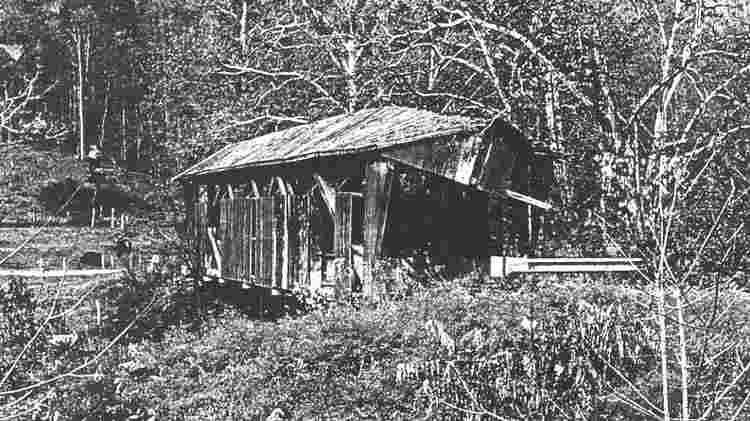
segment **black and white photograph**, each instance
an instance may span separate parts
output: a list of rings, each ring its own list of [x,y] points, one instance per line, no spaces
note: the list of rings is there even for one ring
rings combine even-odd
[[[553,421],[750,421],[750,0],[0,0],[0,421],[362,420]]]

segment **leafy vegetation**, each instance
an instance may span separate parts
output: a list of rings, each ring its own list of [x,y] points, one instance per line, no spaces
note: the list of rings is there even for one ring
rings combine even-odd
[[[88,369],[48,387],[45,404],[55,409],[57,419],[264,419],[279,408],[289,419],[415,419],[462,419],[467,416],[530,419],[581,417],[585,419],[652,419],[654,410],[646,401],[658,397],[658,325],[652,315],[657,297],[628,287],[581,282],[533,284],[512,292],[489,288],[475,289],[456,282],[420,291],[404,299],[363,305],[356,311],[345,305],[328,306],[299,317],[262,321],[215,302],[196,307],[192,292],[183,285],[164,283],[149,287],[131,281],[110,287],[102,326],[92,329],[73,328],[82,339],[69,345],[36,349],[36,354],[79,362],[91,357],[157,296],[157,305],[109,353],[92,363]],[[688,342],[691,361],[706,368],[712,375],[696,376],[690,388],[705,396],[696,399],[696,405],[712,402],[708,389],[735,377],[749,357],[747,343],[723,355],[721,349],[737,335],[747,338],[750,315],[750,297],[738,291],[724,291],[715,298],[690,297],[698,304],[686,317],[698,325],[709,307],[724,309],[716,315],[720,327],[710,345],[694,337]],[[744,378],[721,400],[707,419],[724,419],[744,398],[750,379]],[[5,307],[4,317],[22,317],[26,309]],[[93,322],[82,323],[88,311],[78,311],[78,326],[94,326]],[[33,379],[17,379],[13,385],[24,385]],[[632,393],[635,386],[644,389],[643,396]],[[678,407],[679,393],[673,394],[674,404]],[[45,379],[55,372],[37,373]],[[3,335],[5,347],[12,340]],[[43,410],[35,416],[46,420]],[[0,408],[11,409],[5,400]]]

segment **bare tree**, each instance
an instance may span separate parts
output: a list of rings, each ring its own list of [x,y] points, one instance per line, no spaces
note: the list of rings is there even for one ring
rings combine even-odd
[[[31,76],[20,74],[2,81],[3,87],[2,98],[0,98],[0,128],[12,133],[19,134],[25,133],[29,130],[28,123],[24,124],[17,121],[19,115],[28,110],[29,106],[35,102],[41,100],[53,89],[54,85],[44,86],[40,83],[41,72],[37,69]],[[15,66],[25,53],[24,46],[0,44],[0,49],[7,53],[9,60],[3,67],[8,68]]]
[[[694,402],[689,392],[693,382],[691,368],[703,365],[706,361],[691,361],[686,341],[695,320],[686,320],[686,310],[695,308],[697,302],[706,298],[690,288],[695,284],[708,253],[713,248],[711,258],[724,260],[732,251],[733,237],[746,228],[743,222],[728,217],[728,211],[750,192],[746,176],[721,165],[721,157],[726,155],[734,142],[750,133],[750,105],[747,101],[747,82],[750,78],[750,59],[744,45],[747,41],[747,32],[727,18],[732,7],[702,1],[686,2],[678,0],[670,3],[634,2],[632,8],[620,9],[623,18],[637,16],[647,24],[656,50],[656,67],[641,77],[654,82],[644,88],[631,110],[615,110],[614,101],[607,103],[612,139],[622,139],[640,154],[640,158],[626,175],[641,213],[642,229],[655,239],[654,270],[651,279],[657,305],[656,314],[658,320],[662,385],[661,413],[665,421],[671,419],[670,392],[677,387],[681,396],[679,419],[695,419],[695,408],[701,408],[700,419],[708,419],[728,393],[734,393],[737,383],[748,370],[750,362],[741,364],[738,376],[717,390],[708,401]],[[686,233],[683,224],[699,211],[712,208],[711,219],[705,226]],[[717,174],[728,179],[730,188],[721,199],[706,197],[705,192],[720,188]],[[674,365],[678,371],[679,385],[671,384]],[[735,414],[740,414],[747,402],[743,401]],[[701,327],[710,331],[714,326]]]

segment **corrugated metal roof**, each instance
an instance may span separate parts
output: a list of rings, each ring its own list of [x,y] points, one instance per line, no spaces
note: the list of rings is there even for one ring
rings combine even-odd
[[[202,175],[221,173],[228,170],[281,164],[322,157],[373,151],[449,135],[477,132],[486,126],[487,121],[458,116],[449,116],[412,108],[390,106],[381,108],[363,110],[350,114],[346,114],[323,119],[315,122],[286,129],[248,140],[238,142],[227,146],[176,176],[174,180]]]

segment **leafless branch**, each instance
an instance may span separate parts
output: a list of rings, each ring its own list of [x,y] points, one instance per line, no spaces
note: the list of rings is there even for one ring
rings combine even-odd
[[[226,70],[214,72],[217,74],[228,76],[239,76],[249,74],[264,76],[276,80],[283,80],[287,78],[304,82],[312,86],[328,100],[344,110],[346,107],[315,79],[298,72],[280,71],[269,71],[254,67],[226,63],[222,65]]]
[[[213,132],[215,134],[219,134],[228,130],[240,127],[254,124],[259,122],[268,120],[280,122],[288,122],[300,124],[304,124],[309,121],[299,116],[295,117],[278,116],[266,114],[266,115],[259,116],[251,119],[240,121],[235,122],[225,126]]]
[[[583,104],[589,107],[593,106],[593,101],[580,91],[536,45],[527,37],[515,30],[501,25],[473,17],[461,10],[453,9],[442,6],[438,6],[437,8],[451,15],[458,16],[461,18],[444,25],[453,26],[470,22],[487,30],[498,33],[520,42],[524,47],[528,51],[540,60],[553,74],[555,78],[559,81]]]

